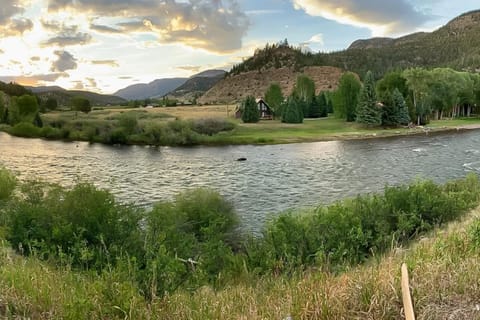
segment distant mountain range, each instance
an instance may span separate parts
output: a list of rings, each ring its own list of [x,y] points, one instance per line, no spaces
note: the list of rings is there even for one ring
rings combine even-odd
[[[158,98],[167,95],[172,96],[177,98],[181,97],[187,99],[196,95],[201,95],[209,89],[225,76],[226,72],[222,70],[207,70],[194,75],[189,78],[174,78],[158,79],[149,83],[137,84],[132,85],[117,91],[113,94],[128,100],[141,100],[149,98]]]
[[[145,99],[164,95],[180,86],[186,82],[189,78],[168,78],[164,79],[158,79],[153,81],[149,83],[143,83],[131,85],[125,88],[121,89],[113,94],[128,100],[141,100]]]
[[[120,97],[113,95],[98,94],[93,92],[77,90],[67,90],[58,86],[42,86],[38,87],[24,86],[26,88],[34,93],[43,99],[53,98],[57,100],[58,104],[64,106],[69,105],[72,98],[79,96],[88,99],[92,105],[97,105],[101,106],[110,104],[115,105],[126,103],[126,100]]]

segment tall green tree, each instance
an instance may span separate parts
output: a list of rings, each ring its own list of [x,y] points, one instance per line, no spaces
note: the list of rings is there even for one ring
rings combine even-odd
[[[249,96],[243,101],[242,106],[243,111],[242,114],[242,121],[245,123],[255,123],[259,121],[260,117],[260,115],[257,104],[254,97],[253,96]]]
[[[304,118],[302,107],[299,98],[293,95],[288,98],[288,99],[283,109],[282,120],[282,122],[287,123],[302,123]]]
[[[54,98],[50,97],[45,101],[44,106],[47,110],[56,110],[58,107],[58,101]]]
[[[310,118],[314,118],[327,117],[328,113],[328,109],[326,96],[324,92],[322,92],[317,96],[315,97],[310,105],[308,117]]]
[[[296,83],[294,89],[294,93],[299,99],[304,101],[308,103],[310,103],[315,95],[315,84],[313,80],[309,77],[306,75],[302,74],[297,77]]]
[[[356,115],[356,109],[358,102],[358,98],[361,87],[361,82],[357,79],[356,75],[350,72],[345,72],[341,77],[339,81],[339,85],[333,97],[333,105],[334,113],[336,117],[344,119],[348,122],[355,121]]]
[[[35,96],[29,95],[23,95],[15,99],[15,100],[20,116],[25,117],[23,116],[34,115],[38,112],[38,102]]]
[[[89,113],[91,110],[91,105],[89,100],[85,98],[77,96],[77,97],[72,98],[71,102],[72,108],[72,109],[76,111],[80,111],[85,113]]]
[[[414,68],[403,71],[403,75],[407,81],[407,84],[411,92],[413,100],[413,105],[415,116],[417,117],[416,121],[418,125],[422,124],[426,124],[428,121],[428,117],[431,111],[429,100],[429,86],[431,83],[431,74],[426,70],[422,68]]]
[[[363,87],[360,92],[360,94],[357,109],[356,122],[369,126],[375,126],[381,124],[381,114],[379,109],[377,105],[376,93],[375,88],[375,83],[372,72],[368,71],[366,75]]]
[[[270,107],[273,111],[274,112],[274,116],[281,115],[281,106],[284,101],[284,97],[280,85],[277,83],[271,83],[269,87],[265,93],[265,100]]]
[[[392,97],[394,108],[395,111],[396,109],[396,114],[395,119],[397,124],[404,125],[406,125],[410,123],[410,118],[407,105],[405,100],[401,92],[396,88],[395,88],[393,92]]]

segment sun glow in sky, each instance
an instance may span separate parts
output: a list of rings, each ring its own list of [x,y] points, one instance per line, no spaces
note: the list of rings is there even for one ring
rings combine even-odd
[[[313,51],[329,51],[345,49],[354,40],[376,36],[397,36],[421,30],[431,31],[466,11],[480,9],[479,0],[465,0],[453,2],[448,0],[201,0],[0,0],[0,80],[17,82],[26,85],[56,85],[69,89],[80,89],[106,93],[111,93],[131,84],[169,77],[187,77],[204,70],[216,68],[228,70],[232,65],[253,54],[255,48],[287,38],[290,44],[308,47]]]

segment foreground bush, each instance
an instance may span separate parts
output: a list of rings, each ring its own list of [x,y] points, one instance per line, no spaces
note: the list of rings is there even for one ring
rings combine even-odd
[[[70,189],[38,182],[24,182],[15,193],[15,178],[4,170],[0,170],[0,229],[17,253],[35,256],[57,264],[80,270],[91,270],[101,274],[115,270],[124,281],[135,283],[144,295],[152,299],[181,289],[191,291],[209,284],[216,288],[237,282],[241,279],[258,279],[258,275],[275,274],[297,274],[311,267],[336,273],[363,262],[373,255],[384,253],[397,244],[402,245],[439,225],[458,218],[480,201],[480,183],[477,176],[472,174],[463,179],[438,185],[430,181],[418,181],[406,186],[386,187],[382,195],[365,195],[345,200],[301,214],[285,213],[266,225],[262,237],[243,239],[238,230],[238,219],[231,204],[215,191],[201,189],[191,190],[177,196],[174,200],[159,203],[149,211],[118,203],[108,191],[96,189],[93,185],[81,183]],[[471,232],[477,238],[479,233],[477,229]]]
[[[449,182],[443,186],[437,185],[430,181],[418,181],[408,186],[386,187],[383,195],[365,195],[352,199],[339,201],[327,207],[318,207],[312,214],[297,215],[290,213],[284,214],[267,225],[262,238],[252,241],[247,245],[248,263],[252,271],[263,274],[273,271],[277,273],[288,272],[315,265],[334,271],[342,269],[346,266],[361,263],[374,254],[382,253],[391,248],[392,244],[403,244],[443,223],[459,218],[463,213],[477,205],[480,200],[480,183],[476,175],[470,174],[465,179]]]

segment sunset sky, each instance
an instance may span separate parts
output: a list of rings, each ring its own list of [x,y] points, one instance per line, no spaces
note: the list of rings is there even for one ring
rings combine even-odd
[[[421,30],[432,31],[462,13],[480,8],[477,0],[287,0],[0,0],[0,81],[15,81],[27,85],[58,85],[68,89],[80,89],[106,93],[110,93],[131,84],[169,77],[188,77],[195,73],[212,68],[229,69],[232,65],[253,54],[255,48],[287,38],[290,44],[304,47],[315,52],[346,49],[353,40],[375,36],[397,36]]]

